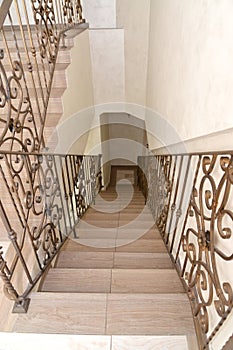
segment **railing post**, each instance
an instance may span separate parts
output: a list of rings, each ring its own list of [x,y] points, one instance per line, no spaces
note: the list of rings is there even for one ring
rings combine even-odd
[[[3,258],[1,252],[0,257],[0,277],[2,278],[4,285],[4,291],[6,295],[7,296],[15,301],[15,304],[13,309],[13,313],[26,313],[28,309],[30,301],[31,300],[27,298],[25,299],[20,298],[18,294],[13,286],[11,282],[10,273],[9,269],[7,267],[6,263]],[[12,229],[5,211],[1,199],[0,202],[0,216],[5,227],[16,251],[17,256],[19,257],[22,263],[24,270],[25,271],[30,282],[32,282],[27,266],[24,260],[16,240],[16,235],[14,231]],[[7,275],[6,270],[7,268],[8,273]]]

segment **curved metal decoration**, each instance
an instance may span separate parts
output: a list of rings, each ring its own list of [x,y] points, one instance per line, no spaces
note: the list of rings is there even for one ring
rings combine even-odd
[[[0,61],[0,108],[1,112],[0,119],[1,130],[0,141],[0,147],[4,149],[15,150],[23,149],[30,152],[38,151],[39,147],[39,142],[32,110],[31,103],[26,91],[23,68],[21,61],[14,61],[13,64],[12,73],[7,75],[3,64],[4,54],[1,50]]]
[[[44,154],[34,154],[19,152],[15,153],[1,152],[0,157],[0,181],[5,193],[2,199],[9,204],[4,208],[1,203],[0,210],[10,240],[15,251],[15,255],[11,261],[6,264],[0,251],[0,277],[4,280],[5,293],[10,299],[14,299],[18,304],[22,304],[34,285],[42,275],[69,235],[75,228],[80,218],[94,200],[96,193],[96,178],[99,173],[99,156],[88,157],[72,155],[64,156]],[[13,288],[12,279],[19,264],[28,278],[23,296]],[[36,261],[32,271],[32,266],[28,265],[28,250],[25,251],[25,244],[30,245],[30,258]]]
[[[227,262],[233,260],[232,252],[227,252],[228,242],[232,242],[232,229],[233,213],[231,204],[232,198],[232,178],[231,178],[233,163],[233,155],[216,157],[217,155],[211,156],[204,156],[202,160],[202,175],[199,187],[195,187],[192,193],[189,210],[189,217],[193,219],[187,222],[182,239],[183,250],[186,254],[186,262],[184,271],[184,275],[191,300],[194,314],[198,321],[203,337],[203,342],[208,344],[218,328],[218,321],[226,319],[233,306],[233,288],[230,282],[225,279],[222,269],[227,269]],[[210,313],[213,317],[214,310],[216,319],[215,324],[216,329],[210,329]],[[218,172],[217,180],[215,177]],[[206,335],[209,339],[206,341]]]
[[[40,54],[44,60],[48,54],[49,59],[49,63],[54,63],[56,58],[59,41],[59,33],[57,32],[55,14],[53,3],[53,1],[49,0],[31,0],[32,2],[33,11],[36,27],[37,25],[37,35],[39,44]]]
[[[211,154],[198,154],[154,156],[153,162],[149,157],[139,157],[139,165],[142,169],[139,173],[140,177],[139,182],[140,186],[148,186],[143,192],[148,193],[147,204],[151,210],[161,234],[181,277],[184,281],[191,304],[198,336],[200,349],[207,349],[210,343],[224,323],[233,308],[233,280],[232,276],[233,260],[232,244],[233,240],[233,212],[232,208],[233,194],[233,153],[222,154],[216,152]],[[145,179],[141,180],[143,172]]]
[[[38,153],[45,146],[43,133],[60,39],[66,31],[85,21],[82,16],[82,8],[80,0],[69,1],[65,0],[32,0],[28,2],[24,0],[18,1],[5,0],[1,6],[1,24],[2,48],[0,55],[0,176],[1,187],[0,212],[4,227],[15,253],[10,261],[5,261],[0,250],[0,276],[4,282],[5,294],[26,311],[29,303],[27,296],[38,281],[72,230],[75,232],[75,226],[81,216],[94,199],[96,176],[93,165],[99,163],[99,157],[95,157],[85,160],[86,164],[82,172],[83,156],[69,156],[69,166],[67,162],[67,156],[63,155],[58,156]],[[25,279],[22,279],[23,293],[14,286],[16,272],[18,268],[22,268]],[[3,16],[7,22],[7,28],[3,25]]]

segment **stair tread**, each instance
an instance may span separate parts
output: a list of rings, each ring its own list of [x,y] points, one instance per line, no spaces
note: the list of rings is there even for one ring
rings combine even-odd
[[[190,305],[186,295],[184,294],[110,294],[108,297],[108,309],[107,330],[107,334],[118,334],[123,335],[128,334],[135,335],[139,334],[150,335],[154,334],[159,335],[169,334],[180,335],[191,333],[193,333],[194,329],[193,321],[190,315]]]
[[[181,335],[194,333],[193,321],[190,316],[190,304],[185,294],[106,294],[86,293],[82,294],[78,293],[56,293],[40,292],[42,293],[32,293],[30,306],[28,314],[19,314],[13,330],[14,332],[43,333],[83,334],[134,335]]]
[[[42,348],[47,349],[49,348],[59,350],[67,349],[72,350],[76,349],[81,350],[85,350],[89,349],[94,350],[139,350],[159,350],[163,349],[170,350],[188,350],[187,340],[187,336],[115,336],[83,335],[73,335],[57,334],[56,336],[49,334],[33,334],[1,333],[1,343],[2,347],[8,349],[21,350],[22,348],[25,350],[31,350],[31,344],[33,344],[33,349],[37,350]]]
[[[114,268],[130,269],[135,268],[137,269],[142,268],[156,268],[165,269],[173,267],[171,260],[167,253],[139,253],[117,252],[87,252],[65,251],[61,251],[56,267],[59,268]]]
[[[90,293],[160,293],[184,293],[183,287],[175,270],[173,269],[138,269],[96,269],[81,269],[58,268],[50,270],[43,286],[42,291],[57,292],[67,292]]]
[[[42,291],[55,292],[62,292],[93,293],[110,293],[111,275],[111,269],[66,269],[56,268],[49,271],[46,279],[42,287]]]
[[[163,253],[167,252],[166,248],[162,240],[163,239],[143,239],[143,238],[135,240],[131,237],[127,238],[121,238],[117,239],[109,237],[110,238],[97,239],[91,238],[69,239],[65,245],[64,250],[69,251],[107,251],[105,250],[112,251],[124,252],[151,253]]]
[[[138,252],[159,253],[167,252],[166,248],[162,239],[143,239],[143,238],[136,240],[133,241],[126,238],[120,238],[116,240],[116,251],[121,252]]]
[[[31,294],[31,303],[27,314],[18,315],[17,320],[13,329],[14,332],[43,333],[55,334],[59,333],[68,334],[89,334],[93,335],[97,334],[101,335],[105,335],[106,309],[107,294],[98,294],[58,293],[53,293],[39,292]]]

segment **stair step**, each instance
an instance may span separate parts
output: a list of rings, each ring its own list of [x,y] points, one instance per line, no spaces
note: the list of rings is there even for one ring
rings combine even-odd
[[[190,304],[185,294],[100,294],[56,293],[40,292],[31,294],[31,300],[30,307],[27,314],[22,314],[18,315],[13,331],[18,332],[60,334],[67,334],[132,335],[181,335],[194,333],[193,321],[190,316]]]
[[[56,265],[57,268],[95,268],[99,269],[104,268],[112,268],[113,266],[114,253],[112,252],[86,252],[66,251],[61,251],[59,258]]]
[[[120,240],[118,239],[126,240],[126,238],[130,242],[134,241],[138,239],[145,239],[156,240],[156,243],[158,239],[159,240],[161,241],[161,237],[157,230],[151,229],[148,230],[148,227],[144,228],[142,227],[132,228],[135,225],[128,225],[127,227],[131,227],[131,228],[127,228],[124,226],[119,227],[117,231],[117,239]]]
[[[116,248],[115,247],[115,239],[96,239],[98,240],[90,239],[79,239],[81,240],[75,239],[68,239],[68,240],[64,248],[65,251],[86,252],[114,252]]]
[[[1,333],[1,347],[5,349],[23,350],[31,350],[33,344],[33,350],[48,349],[52,349],[61,350],[65,349],[70,350],[134,350],[162,350],[188,350],[187,340],[187,336],[116,336],[80,335],[71,335],[57,334],[56,336],[47,334],[33,334]]]
[[[149,294],[156,293],[162,294],[165,293],[167,294],[172,293],[184,293],[184,290],[180,280],[175,270],[174,269],[168,270],[170,269],[154,269],[114,269],[112,272],[111,289],[111,293],[151,293]]]
[[[187,336],[112,336],[112,345],[111,350],[168,350],[188,350],[189,348],[187,342]]]
[[[42,291],[49,292],[97,293],[157,293],[161,294],[178,293],[184,293],[184,290],[175,270],[165,269],[160,270],[146,269],[98,269],[64,269],[56,268],[49,271],[42,288]]]
[[[120,252],[124,252],[153,253],[163,253],[167,252],[166,248],[162,240],[160,239],[154,240],[156,239],[143,239],[143,238],[129,243],[129,239],[117,239],[116,242],[116,251]]]
[[[111,336],[87,335],[74,335],[56,334],[56,336],[49,334],[39,334],[5,333],[1,333],[1,349],[28,350],[40,350],[42,349],[49,350],[47,349],[66,350],[113,350],[111,344]],[[120,346],[118,339],[115,339],[116,345],[115,350],[119,349],[120,350],[119,346]],[[153,344],[155,344],[155,340],[153,340]],[[150,341],[148,338],[148,344]],[[179,341],[178,344],[182,344]],[[128,342],[130,340],[125,340]]]
[[[56,265],[57,268],[88,268],[86,269],[95,268],[100,269],[102,268],[109,269],[109,268],[126,269],[172,269],[173,267],[172,263],[167,253],[138,253],[104,252],[84,252],[66,251],[62,251],[59,256],[58,261]]]
[[[105,221],[103,218],[99,220],[91,219],[87,220],[87,221],[84,219],[81,220],[78,226],[78,229],[84,229],[89,227],[90,229],[101,228],[106,228],[106,229],[110,228],[114,228],[118,227],[118,221],[117,219],[107,220]]]
[[[119,213],[113,213],[95,212],[89,212],[89,210],[87,210],[87,211],[84,215],[81,220],[84,221],[94,221],[92,220],[101,221],[115,221],[119,219]]]
[[[153,229],[149,230],[140,228],[126,229],[123,227],[101,228],[95,225],[94,226],[87,222],[81,222],[77,229],[77,234],[80,239],[103,239],[110,238],[121,239],[125,240],[127,239],[131,242],[137,239],[150,239],[161,240],[161,237],[158,231]]]
[[[115,252],[114,255],[114,268],[123,269],[134,269],[132,268],[139,269],[143,269],[143,268],[147,269],[151,268],[152,269],[169,269],[173,268],[173,265],[167,253],[137,253],[119,252]]]
[[[70,334],[101,335],[105,335],[106,312],[107,294],[98,294],[58,293],[53,293],[39,292],[37,293],[32,293],[31,298],[30,306],[27,314],[18,315],[17,320],[13,329],[13,332],[17,332],[57,334]]]
[[[194,328],[193,321],[190,316],[191,311],[189,302],[185,294],[110,294],[108,297],[107,325],[106,334],[121,335],[165,335],[169,334],[174,335],[182,335],[194,332]]]
[[[99,251],[106,251],[106,250],[110,251],[140,253],[163,253],[167,252],[165,245],[161,239],[139,239],[135,241],[131,239],[117,239],[111,238],[107,239],[86,239],[68,239],[66,244],[64,250],[69,251],[90,251],[88,252],[94,251],[98,252]]]
[[[53,292],[86,293],[110,293],[111,281],[111,269],[61,269],[57,268],[55,269],[50,269],[44,283],[41,291],[48,292]]]
[[[51,98],[50,97],[47,109],[47,113],[55,114],[59,114],[59,112],[62,116],[63,111],[63,107],[62,100],[59,98],[53,98],[55,97]],[[38,108],[37,104],[36,99],[32,97],[31,99],[30,99],[33,111],[35,111],[37,114],[38,112]],[[42,98],[38,98],[39,107],[41,110],[42,113],[44,109],[44,104]],[[15,99],[13,103],[14,103],[15,106],[19,106],[20,105],[20,101],[19,99]],[[6,111],[5,109],[1,110],[0,108],[0,115],[2,116],[6,116]],[[27,106],[28,105],[23,103],[22,108],[26,108],[23,106]]]

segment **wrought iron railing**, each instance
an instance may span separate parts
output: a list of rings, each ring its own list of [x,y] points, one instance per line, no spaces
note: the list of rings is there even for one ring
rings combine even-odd
[[[146,157],[139,157],[138,161],[139,169],[139,184],[146,197],[147,205],[149,206],[172,259],[183,282],[190,300],[196,328],[200,350],[208,349],[209,345],[218,334],[219,330],[224,327],[225,321],[232,315],[233,301],[233,220],[233,152],[225,152],[221,153],[166,155],[154,155]]]
[[[0,214],[4,225],[1,229],[6,231],[14,251],[10,259],[5,260],[1,250],[0,255],[0,275],[4,283],[4,289],[6,296],[15,301],[14,311],[22,312],[27,310],[29,300],[28,295],[39,280],[69,235],[73,232],[73,236],[78,237],[75,228],[79,219],[94,200],[101,186],[100,156],[54,155],[49,154],[15,153],[0,152],[0,177],[1,189]]]
[[[55,66],[58,54],[60,42],[62,45],[66,31],[71,29],[82,26],[84,22],[80,0],[3,0],[0,9],[0,30],[1,34],[0,47],[0,145],[1,149],[12,151],[18,151],[19,147],[25,151],[32,152],[37,152],[44,147],[44,139],[43,132],[52,84]]]
[[[100,183],[100,168],[99,157],[40,154],[44,146],[44,129],[55,68],[60,46],[64,46],[66,33],[68,31],[87,27],[83,18],[80,0],[2,0],[0,7],[0,29],[1,35],[0,44],[0,193],[0,200],[1,232],[7,232],[11,244],[10,249],[11,253],[6,261],[0,248],[0,275],[4,282],[4,289],[7,296],[15,301],[15,311],[26,310],[28,305],[28,295],[59,250],[67,237],[72,231],[75,236],[75,226],[79,219],[93,200]]]

